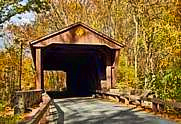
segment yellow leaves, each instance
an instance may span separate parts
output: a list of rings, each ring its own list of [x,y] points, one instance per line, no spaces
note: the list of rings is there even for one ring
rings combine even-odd
[[[181,57],[181,49],[175,49],[177,50],[173,51],[173,55],[176,56]]]
[[[74,2],[72,2],[69,7],[71,10],[75,10],[77,6],[78,5]]]
[[[169,62],[166,60],[161,60],[160,63],[160,68],[163,68],[168,66]]]
[[[35,86],[35,82],[34,84],[35,78],[35,74],[33,73],[32,64],[32,60],[29,58],[24,58],[23,63],[22,78],[22,89],[24,90],[28,90],[28,89],[36,87]]]
[[[45,89],[48,90],[60,90],[66,88],[66,73],[62,71],[44,71],[44,77]]]

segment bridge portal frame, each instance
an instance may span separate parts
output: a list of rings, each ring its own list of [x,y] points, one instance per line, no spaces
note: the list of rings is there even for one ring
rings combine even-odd
[[[50,45],[54,44],[58,44],[62,45],[66,44],[71,45],[92,45],[105,46],[109,48],[113,51],[111,55],[107,57],[107,61],[111,61],[111,65],[106,66],[106,82],[104,79],[104,88],[108,89],[113,88],[115,87],[116,81],[116,73],[119,60],[120,50],[124,45],[119,43],[113,39],[109,37],[104,34],[97,31],[82,23],[76,23],[74,24],[69,26],[57,32],[50,34],[31,42],[30,43],[31,50],[35,67],[36,73],[36,89],[43,89],[44,91],[44,75],[43,70],[44,72],[43,63],[43,56],[42,49]]]

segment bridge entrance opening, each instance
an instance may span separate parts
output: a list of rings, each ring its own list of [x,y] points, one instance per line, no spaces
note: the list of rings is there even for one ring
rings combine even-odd
[[[112,62],[110,60],[111,55],[113,54],[111,49],[106,46],[102,45],[68,45],[52,44],[42,49],[42,57],[43,67],[41,67],[45,70],[61,70],[65,72],[66,72],[66,78],[67,76],[66,83],[66,88],[69,93],[75,95],[90,95],[90,91],[94,91],[97,89],[101,89],[101,80],[106,80],[106,70],[107,66],[110,66]]]

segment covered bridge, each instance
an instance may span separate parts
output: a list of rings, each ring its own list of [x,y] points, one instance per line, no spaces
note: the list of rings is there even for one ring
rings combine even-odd
[[[68,91],[74,94],[88,94],[90,90],[105,89],[109,89],[114,87],[116,82],[116,71],[119,58],[120,50],[123,46],[123,45],[117,42],[111,38],[91,28],[84,24],[80,23],[76,23],[65,28],[59,31],[43,37],[30,43],[33,58],[36,70],[36,89],[44,89],[44,70],[61,70],[67,73],[67,79],[66,83]]]

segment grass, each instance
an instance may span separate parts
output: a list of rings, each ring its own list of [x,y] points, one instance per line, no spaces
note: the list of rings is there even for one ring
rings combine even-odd
[[[8,107],[8,105],[6,101],[0,100],[0,124],[13,124],[18,123],[16,122],[21,120],[21,115],[14,115],[14,110],[12,108]]]
[[[21,116],[19,115],[4,115],[2,116],[1,114],[0,119],[0,124],[16,124],[17,122],[21,120]]]
[[[0,100],[0,112],[1,112],[5,110],[5,106],[7,105],[6,101]]]

